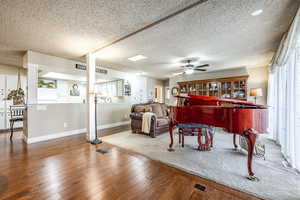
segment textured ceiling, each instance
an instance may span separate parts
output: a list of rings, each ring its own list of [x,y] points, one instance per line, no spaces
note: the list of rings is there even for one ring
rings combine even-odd
[[[165,22],[99,52],[99,59],[108,62],[113,62],[128,66],[136,70],[144,71],[147,74],[154,77],[164,78],[181,69],[181,61],[187,58],[199,58],[199,64],[210,63],[210,71],[244,66],[253,67],[266,66],[271,60],[273,53],[276,49],[283,34],[287,30],[298,7],[299,2],[290,0],[210,0],[209,1]],[[148,59],[132,63],[127,58],[139,54],[146,55]],[[250,14],[257,9],[263,9],[264,11],[262,15],[254,17]]]
[[[159,78],[165,78],[179,69],[180,60],[189,57],[199,57],[202,63],[208,62],[212,66],[210,70],[244,66],[260,66],[268,63],[282,35],[287,29],[296,11],[299,1],[293,0],[209,0],[209,1],[112,46],[99,53],[100,62],[117,69],[126,70],[144,71],[147,75]],[[21,61],[16,59],[26,50],[31,50],[53,55],[74,59],[79,59],[85,54],[157,20],[192,3],[197,0],[50,0],[46,1],[34,0],[0,0],[0,62],[7,62],[11,64],[20,65]],[[134,63],[126,59],[137,54],[143,54],[149,59]],[[255,17],[249,15],[256,9],[264,9],[263,15]]]
[[[72,58],[80,57],[88,52],[97,48],[105,43],[118,38],[150,23],[169,13],[181,8],[187,3],[194,2],[187,0],[91,0],[15,0],[0,0],[0,44],[14,47],[20,50],[25,50],[29,49],[49,54]]]

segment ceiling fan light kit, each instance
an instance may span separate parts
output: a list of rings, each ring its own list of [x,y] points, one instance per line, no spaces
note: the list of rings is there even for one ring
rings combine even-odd
[[[185,74],[193,74],[194,73],[194,69],[189,69],[185,71]]]
[[[204,69],[202,68],[209,67],[209,64],[205,64],[197,66],[196,66],[192,64],[191,63],[192,60],[188,59],[190,60],[187,60],[184,62],[188,64],[185,65],[180,67],[184,68],[183,69],[182,75],[183,74],[192,74],[196,71],[200,71],[203,72],[208,70],[206,69]]]

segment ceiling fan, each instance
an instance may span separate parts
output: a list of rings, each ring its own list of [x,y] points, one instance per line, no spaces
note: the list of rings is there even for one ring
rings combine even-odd
[[[209,67],[209,64],[205,64],[197,66],[196,66],[192,64],[191,65],[192,60],[186,60],[185,62],[188,64],[181,66],[183,68],[183,72],[179,73],[182,74],[191,74],[195,72],[193,71],[207,71],[207,69],[204,69],[202,68]]]

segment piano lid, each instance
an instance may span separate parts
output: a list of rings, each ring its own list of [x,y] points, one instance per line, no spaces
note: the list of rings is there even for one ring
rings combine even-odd
[[[255,103],[240,100],[232,99],[228,99],[216,97],[210,96],[203,96],[188,94],[188,98],[197,99],[195,100],[204,101],[217,102],[230,103],[234,104],[249,105],[253,105],[251,106],[256,105]]]
[[[189,96],[176,96],[179,98],[184,98],[194,105],[199,105],[203,104],[212,105],[228,104],[234,104],[244,106],[248,106],[260,108],[267,108],[268,106],[261,105],[250,102],[240,100],[232,99],[228,99],[216,97],[210,96],[202,96],[190,94],[187,95]]]

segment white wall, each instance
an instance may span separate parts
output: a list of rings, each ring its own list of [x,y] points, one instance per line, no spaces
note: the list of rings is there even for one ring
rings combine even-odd
[[[107,80],[114,79],[121,79],[128,80],[131,85],[132,93],[131,98],[124,98],[125,102],[123,103],[128,103],[129,100],[132,103],[137,103],[141,101],[147,101],[147,90],[153,85],[152,82],[155,82],[155,79],[147,78],[149,77],[140,76],[130,73],[123,72],[111,69],[107,69],[109,73],[105,74],[97,74],[97,79],[103,79]],[[36,64],[44,71],[48,72],[65,73],[78,76],[79,75],[85,76],[86,71],[74,69],[76,64],[85,64],[77,61],[47,55],[31,51],[28,51],[28,63]],[[105,69],[107,68],[102,68]]]
[[[28,130],[26,136],[28,141],[36,141],[41,140],[38,138],[51,138],[68,133],[73,133],[84,132],[85,122],[85,116],[86,106],[82,103],[59,103],[51,104],[48,102],[39,101],[39,104],[32,104],[28,105],[28,123],[26,129]],[[114,70],[108,69],[108,75],[98,75],[97,78],[106,79],[116,78],[121,79],[128,80],[131,86],[131,96],[127,97],[114,98],[114,102],[110,104],[100,103],[98,105],[98,126],[107,127],[128,123],[131,106],[132,104],[146,102],[148,99],[149,90],[154,90],[154,86],[162,84],[160,81],[146,77]],[[70,74],[79,75],[75,68],[75,64],[80,62],[42,54],[30,51],[26,57],[26,62],[37,66],[48,72],[66,73]],[[68,92],[66,89],[66,83],[62,81],[58,81],[58,89],[51,94],[57,97],[56,102],[62,102],[62,99],[70,97],[62,95],[59,98],[59,94]],[[49,92],[51,89],[46,89],[45,93]],[[85,75],[85,71],[82,71],[81,74]],[[50,94],[42,94],[46,96]],[[39,93],[42,91],[39,88]]]
[[[152,78],[147,78],[147,95],[149,99],[153,99],[155,95],[155,88],[160,87],[162,88],[162,98],[158,101],[163,102],[164,100],[164,82],[161,80],[156,79]]]
[[[44,138],[50,138],[57,135],[72,134],[76,134],[80,133],[85,132],[86,122],[85,117],[86,108],[85,104],[78,103],[68,104],[47,104],[29,105],[27,113],[30,113],[28,119],[27,127],[28,131],[26,136],[28,141],[41,140]],[[130,104],[98,104],[98,124],[98,129],[111,127],[128,123],[128,117],[130,113]]]
[[[267,98],[268,80],[268,68],[266,67],[258,67],[256,68],[248,68],[249,79],[248,80],[248,101],[253,101],[254,103],[254,97],[251,97],[249,96],[250,88],[262,88],[263,92],[263,97],[257,97],[257,104],[267,105]]]
[[[83,103],[85,99],[86,93],[86,87],[85,85],[80,83],[80,82],[73,81],[57,80],[57,88],[38,88],[38,102],[39,104],[52,103]],[[73,84],[77,84],[80,92],[80,96],[71,96],[70,93],[70,88],[71,90]]]
[[[169,104],[170,104],[170,96],[171,98],[170,89],[171,89],[169,85],[169,81],[171,80],[168,79],[163,81],[164,87],[164,103]],[[169,93],[167,93],[168,91],[169,89]]]

